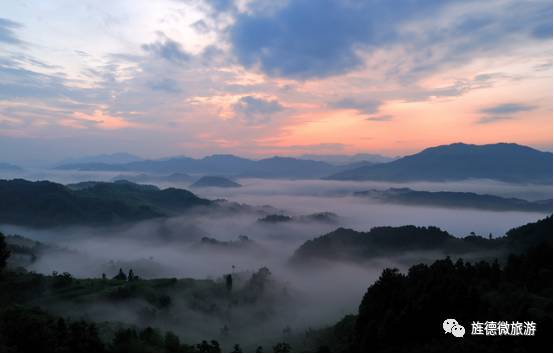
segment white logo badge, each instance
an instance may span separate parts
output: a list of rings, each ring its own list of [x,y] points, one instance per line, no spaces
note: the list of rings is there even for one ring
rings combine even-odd
[[[457,321],[454,319],[446,319],[443,323],[443,328],[445,332],[445,334],[447,333],[451,333],[454,337],[458,337],[459,338],[463,337],[465,333],[465,329],[463,326],[459,325]]]

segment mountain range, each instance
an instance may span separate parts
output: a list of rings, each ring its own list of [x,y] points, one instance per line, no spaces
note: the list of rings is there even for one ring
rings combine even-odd
[[[396,159],[394,158],[377,154],[360,153],[353,155],[330,155],[310,154],[306,154],[298,156],[297,158],[301,159],[319,161],[325,162],[336,165],[343,165],[352,164],[358,162],[381,163],[390,162]]]
[[[60,162],[59,161],[59,165],[72,164],[103,163],[112,164],[127,163],[142,160],[144,159],[140,157],[132,154],[124,152],[115,152],[117,153],[85,156],[77,158],[66,159]]]
[[[100,163],[96,162],[88,163],[75,163],[59,165],[56,169],[67,170],[108,171],[134,171],[159,174],[176,173],[190,173],[244,177],[273,178],[320,178],[347,169],[360,166],[359,162],[352,165],[336,166],[325,162],[299,159],[287,157],[275,157],[258,160],[252,160],[230,155],[213,155],[198,159],[187,157],[178,157],[156,160],[143,160],[120,164]]]
[[[359,167],[351,170],[342,171],[327,178],[333,180],[368,180],[401,182],[414,181],[442,181],[472,179],[492,179],[506,182],[523,183],[552,183],[552,168],[553,156],[551,152],[544,152],[525,146],[515,144],[503,143],[484,145],[474,145],[459,143],[444,145],[425,149],[419,153],[403,157],[397,160],[387,163]]]
[[[62,170],[110,171],[139,172],[157,174],[186,173],[238,177],[273,178],[349,180],[359,181],[366,180],[399,182],[420,181],[449,181],[471,179],[489,179],[515,183],[539,183],[548,184],[552,182],[552,153],[540,151],[529,147],[511,143],[503,143],[483,145],[475,145],[459,143],[428,148],[418,153],[387,162],[386,159],[377,159],[372,155],[359,155],[369,159],[360,161],[355,156],[344,160],[342,155],[304,155],[310,159],[286,157],[275,157],[258,160],[253,160],[230,155],[213,155],[198,159],[187,157],[177,157],[154,160],[141,160],[122,163],[84,162],[62,164],[56,167]],[[336,164],[348,160],[349,164]]]

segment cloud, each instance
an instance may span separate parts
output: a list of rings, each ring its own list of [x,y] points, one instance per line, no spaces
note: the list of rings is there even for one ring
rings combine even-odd
[[[268,122],[271,118],[272,115],[285,109],[277,100],[273,99],[258,98],[253,96],[245,96],[241,98],[233,105],[233,109],[236,114],[245,121],[249,123],[255,124]]]
[[[380,101],[372,99],[362,99],[346,98],[341,99],[335,102],[331,103],[330,107],[341,109],[352,109],[356,110],[361,113],[370,114],[377,112],[381,103]]]
[[[72,86],[63,74],[45,74],[22,68],[17,62],[9,61],[4,65],[0,62],[0,99],[49,99],[51,104],[55,99],[57,99],[71,105],[90,100],[106,100],[108,97],[107,93],[103,93],[93,89],[85,89]]]
[[[153,43],[147,44],[142,45],[143,50],[151,53],[164,59],[178,64],[182,64],[187,62],[191,59],[191,55],[184,50],[181,44],[171,39],[166,37],[162,34],[163,38]]]
[[[93,114],[89,114],[81,112],[74,112],[71,116],[61,120],[59,124],[69,127],[79,129],[85,129],[95,127],[102,129],[112,130],[132,127],[136,125],[136,124],[119,117],[109,115],[102,111],[96,110]]]
[[[292,1],[268,14],[255,8],[251,11],[237,15],[236,20],[230,31],[230,37],[234,52],[241,63],[247,67],[259,66],[262,71],[271,76],[282,76],[302,79],[319,78],[346,73],[363,66],[362,51],[393,43],[400,38],[399,24],[419,16],[430,16],[448,2],[434,0],[419,2],[408,0],[386,1],[347,1],[333,0],[317,1],[301,0]]]
[[[151,82],[148,83],[148,87],[156,91],[161,91],[171,93],[177,93],[181,92],[181,90],[178,84],[175,80],[174,80],[166,78],[160,80]]]
[[[199,33],[204,34],[210,31],[210,29],[207,23],[203,20],[199,20],[192,24],[192,27]]]
[[[486,114],[477,120],[477,124],[487,124],[494,123],[500,121],[514,119],[517,113],[526,112],[534,110],[536,107],[534,106],[516,103],[505,103],[481,109],[480,112]]]
[[[487,124],[494,123],[500,121],[506,120],[510,120],[514,118],[513,116],[491,115],[493,116],[485,116],[478,119],[477,124]]]
[[[501,49],[504,45],[513,46],[515,40],[523,41],[527,38],[544,39],[551,35],[552,18],[552,4],[548,2],[493,2],[484,7],[479,1],[428,1],[395,0],[357,1],[323,0],[319,1],[299,0],[286,2],[267,10],[264,2],[253,2],[247,11],[237,13],[228,33],[233,53],[241,64],[248,68],[258,68],[268,75],[298,79],[315,79],[347,73],[364,67],[367,55],[377,50],[398,45],[404,47],[414,58],[410,71],[415,74],[436,70],[436,65],[463,61],[474,57],[476,53]],[[447,19],[440,23],[436,18]]]
[[[21,40],[18,39],[13,30],[21,27],[22,26],[18,23],[4,18],[0,18],[0,42],[11,44],[22,44]]]
[[[392,115],[379,115],[377,116],[373,116],[366,118],[367,121],[382,122],[390,121],[394,118],[393,117]]]
[[[209,0],[205,2],[209,5],[209,6],[212,11],[219,14],[220,13],[231,12],[236,11],[236,6],[234,0]]]
[[[504,103],[498,105],[482,109],[480,112],[482,113],[494,115],[509,115],[521,112],[530,111],[535,109],[534,106],[515,103]]]

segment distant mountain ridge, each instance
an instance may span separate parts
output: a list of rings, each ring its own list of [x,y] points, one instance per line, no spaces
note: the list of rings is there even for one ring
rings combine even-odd
[[[230,188],[234,188],[241,187],[241,185],[229,179],[223,177],[215,176],[203,176],[189,187],[194,188],[211,187]]]
[[[184,173],[236,177],[307,179],[352,180],[368,180],[397,182],[420,181],[449,181],[471,179],[489,179],[515,183],[552,183],[552,153],[540,151],[529,147],[511,143],[503,143],[483,145],[475,145],[459,143],[428,148],[418,153],[387,162],[377,163],[375,159],[378,155],[362,154],[352,156],[349,164],[337,164],[345,155],[303,155],[311,159],[276,156],[259,160],[254,160],[226,154],[213,155],[198,159],[187,157],[176,157],[153,160],[143,160],[120,163],[93,162],[61,164],[55,168],[64,170],[142,172],[156,174]],[[375,158],[368,162],[364,157]]]
[[[20,167],[19,166],[8,163],[4,163],[0,162],[0,172],[20,172],[24,170]]]
[[[144,183],[176,183],[180,184],[189,183],[194,180],[194,177],[184,173],[173,173],[169,175],[162,175],[154,174],[156,175],[142,174],[121,174],[114,177],[111,181],[126,180],[132,182],[141,184]]]
[[[189,173],[244,177],[271,178],[318,178],[347,169],[367,164],[358,162],[354,165],[336,166],[325,162],[299,159],[288,157],[275,157],[258,160],[252,160],[230,155],[213,155],[198,159],[187,157],[178,157],[156,160],[142,160],[121,164],[95,163],[81,163],[60,165],[56,169],[67,170],[108,171],[134,171],[159,174],[176,173]]]
[[[552,199],[536,201],[530,201],[514,198],[506,198],[493,195],[472,193],[468,192],[452,192],[446,191],[434,192],[413,190],[409,188],[391,188],[386,190],[372,190],[355,192],[354,196],[370,198],[380,202],[407,205],[417,205],[462,208],[490,210],[505,211],[509,210],[520,211],[539,212],[552,213]]]
[[[390,162],[397,158],[394,158],[377,154],[359,153],[360,154],[348,155],[338,155],[308,154],[300,155],[295,158],[303,159],[326,162],[331,164],[338,165],[343,165],[352,164],[358,162],[362,162],[373,163],[371,164]]]
[[[97,163],[116,164],[123,163],[127,163],[136,161],[143,160],[141,157],[131,154],[124,152],[117,152],[110,154],[105,154],[86,156],[78,158],[74,158],[66,159],[59,163],[60,165],[69,164],[76,164]]]
[[[445,145],[429,148],[413,155],[406,156],[397,160],[387,163],[361,167],[331,175],[326,179],[339,180],[368,180],[405,182],[406,181],[442,181],[472,179],[492,179],[506,182],[525,183],[552,183],[552,161],[553,157],[551,152],[544,152],[525,146],[509,143],[503,143],[483,145],[474,145],[459,143]]]

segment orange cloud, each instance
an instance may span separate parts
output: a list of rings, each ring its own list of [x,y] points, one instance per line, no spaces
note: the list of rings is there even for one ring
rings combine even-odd
[[[95,110],[93,115],[81,112],[73,112],[72,116],[67,118],[62,119],[61,124],[65,126],[77,129],[97,128],[101,129],[112,130],[133,127],[138,125],[138,123],[131,122],[119,117],[109,115],[100,110]]]

